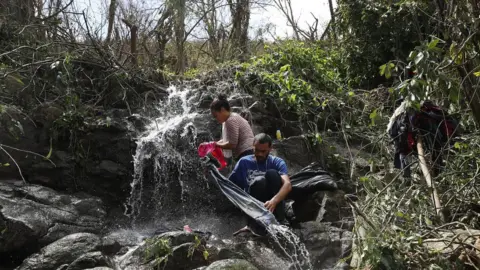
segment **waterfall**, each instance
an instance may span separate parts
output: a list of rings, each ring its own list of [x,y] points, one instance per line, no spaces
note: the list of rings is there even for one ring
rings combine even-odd
[[[185,183],[186,172],[191,172],[193,163],[195,163],[194,156],[196,133],[193,121],[199,114],[193,109],[195,95],[188,98],[192,91],[186,87],[180,88],[175,86],[171,86],[167,89],[169,96],[159,108],[159,116],[152,120],[145,132],[139,135],[137,142],[137,148],[134,158],[134,172],[130,195],[127,201],[125,214],[131,218],[133,224],[159,218],[167,212],[179,211],[177,219],[185,215],[186,194],[188,187]]]
[[[228,236],[243,225],[238,216],[228,217],[228,214],[219,214],[219,209],[226,209],[230,212],[234,207],[221,194],[219,190],[211,189],[197,155],[197,145],[202,142],[219,138],[221,125],[215,122],[208,108],[203,104],[203,111],[199,105],[202,93],[187,86],[180,87],[170,86],[167,90],[169,95],[158,107],[158,116],[151,120],[143,133],[138,135],[136,152],[134,156],[134,172],[130,195],[125,205],[125,214],[130,218],[133,228],[158,227],[171,223],[176,228],[183,224],[190,224],[195,223],[195,228],[199,230],[220,231],[225,228]],[[281,254],[290,261],[291,265],[290,269],[312,269],[308,252],[297,236],[288,227],[280,226],[269,226],[268,231],[271,242]]]

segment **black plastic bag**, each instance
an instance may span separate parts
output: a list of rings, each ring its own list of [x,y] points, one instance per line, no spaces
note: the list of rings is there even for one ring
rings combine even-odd
[[[215,166],[208,158],[204,158],[210,175],[213,181],[219,188],[226,197],[236,206],[253,219],[260,225],[265,228],[272,224],[278,225],[279,224],[274,215],[269,210],[265,208],[263,203],[251,196],[246,192],[221,174]]]
[[[331,175],[316,164],[311,164],[292,176],[290,176],[290,180],[292,185],[292,191],[287,195],[287,200],[301,200],[310,195],[318,191],[334,191],[338,189],[338,186]]]

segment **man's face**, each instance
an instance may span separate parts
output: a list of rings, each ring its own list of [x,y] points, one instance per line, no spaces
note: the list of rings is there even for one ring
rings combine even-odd
[[[271,148],[268,143],[261,144],[258,142],[257,141],[254,145],[254,154],[257,161],[265,161],[267,158],[270,152]]]

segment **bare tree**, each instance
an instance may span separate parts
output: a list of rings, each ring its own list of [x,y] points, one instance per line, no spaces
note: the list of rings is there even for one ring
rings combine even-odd
[[[238,49],[240,53],[234,53],[237,55],[237,59],[241,61],[245,60],[248,53],[248,32],[250,17],[250,7],[251,5],[250,0],[227,0],[230,10],[232,21],[232,28],[230,34],[231,45],[232,45],[234,49]]]
[[[329,24],[331,28],[331,32],[334,39],[334,40],[336,39],[335,22],[335,16],[333,6],[332,0],[328,0],[330,13],[331,17],[330,24]]]
[[[273,2],[278,9],[283,13],[287,20],[288,24],[292,27],[293,33],[296,39],[300,41],[300,32],[297,21],[294,17],[291,0],[273,0]]]
[[[174,17],[174,25],[175,41],[176,55],[177,57],[176,72],[180,74],[184,74],[185,66],[184,43],[186,34],[185,32],[186,0],[171,0],[175,16]]]
[[[308,24],[308,30],[304,30],[299,26],[298,21],[295,17],[292,7],[292,0],[273,0],[273,2],[278,9],[283,13],[286,18],[288,23],[293,31],[294,37],[298,40],[304,39],[312,41],[316,40],[318,37],[318,25],[319,21],[317,17],[312,13],[311,14],[314,20],[311,24]]]
[[[116,0],[111,0],[110,3],[108,15],[108,25],[106,41],[107,44],[111,42],[110,41],[113,29],[115,16],[115,13],[117,2]]]
[[[156,26],[154,31],[156,39],[158,45],[157,49],[158,61],[158,65],[162,68],[165,64],[165,52],[167,44],[172,38],[173,18],[173,10],[170,4],[165,6],[160,13],[161,14],[159,18]]]

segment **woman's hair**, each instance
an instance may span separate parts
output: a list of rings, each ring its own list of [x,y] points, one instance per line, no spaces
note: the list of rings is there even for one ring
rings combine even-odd
[[[214,111],[221,111],[222,107],[223,108],[228,111],[230,111],[230,105],[225,94],[220,94],[210,105],[210,109]]]

